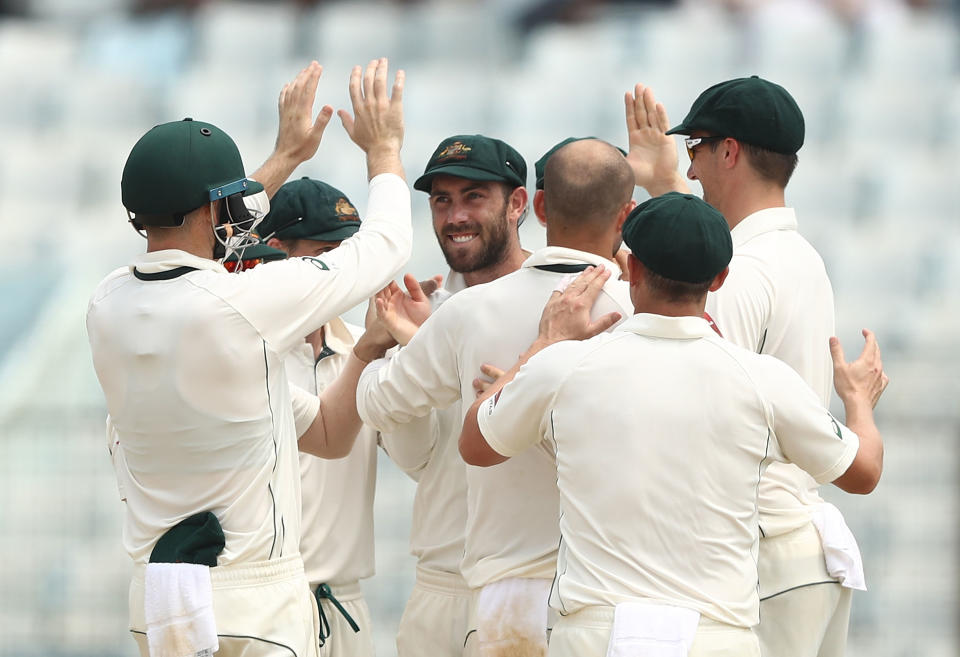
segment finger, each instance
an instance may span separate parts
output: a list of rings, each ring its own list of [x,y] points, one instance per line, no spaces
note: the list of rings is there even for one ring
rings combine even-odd
[[[884,373],[883,373],[881,377],[881,394],[886,389],[890,381],[888,376]]]
[[[421,302],[426,301],[426,296],[421,287],[419,282],[413,274],[407,273],[403,277],[404,284],[412,300],[416,302]]]
[[[670,128],[670,124],[665,106],[661,103],[657,102],[656,107],[657,123],[660,124],[656,126],[660,131],[666,133]]]
[[[387,311],[387,301],[383,298],[378,295],[375,299],[375,304],[378,317],[382,318]]]
[[[644,85],[638,83],[635,87],[634,96],[635,114],[636,116],[637,128],[642,128],[646,127],[648,119],[646,109],[643,98],[645,91]]]
[[[504,370],[501,369],[493,365],[485,363],[481,365],[481,372],[485,375],[495,380],[504,374]]]
[[[571,295],[578,295],[583,293],[589,283],[596,275],[596,267],[590,266],[574,278],[572,278],[571,282],[567,285],[567,289]]]
[[[594,269],[591,277],[586,282],[586,286],[581,290],[581,295],[595,299],[611,275],[612,271],[602,266]]]
[[[573,275],[565,274],[558,282],[553,291],[551,298],[556,294],[562,294],[569,286],[574,279]]]
[[[337,113],[345,130],[348,135],[352,136],[354,132],[355,124],[354,118],[346,110],[340,109]]]
[[[363,95],[365,100],[369,101],[374,98],[374,81],[379,60],[370,60],[367,66],[363,79]]]
[[[473,379],[472,385],[476,395],[479,396],[483,392],[485,388],[484,383],[479,377]]]
[[[394,105],[402,104],[403,92],[405,81],[405,71],[401,69],[396,73],[391,95],[391,100]]]
[[[837,337],[831,337],[829,341],[830,350],[833,361],[834,369],[839,369],[845,366],[846,362],[843,350],[839,340]]]
[[[611,312],[599,318],[587,327],[587,338],[593,337],[607,330],[619,322],[622,316],[619,312]]]
[[[374,81],[374,98],[379,102],[387,100],[388,58],[380,58],[378,61]]]
[[[634,98],[632,93],[628,91],[624,95],[625,106],[626,124],[628,133],[636,129],[636,115],[634,103]]]
[[[303,97],[309,99],[311,103],[316,96],[316,92],[320,78],[322,74],[322,67],[317,61],[312,61],[306,72],[303,87]]]
[[[325,105],[321,108],[313,127],[314,131],[318,131],[322,134],[332,118],[334,110],[330,105]]]
[[[876,358],[879,353],[879,347],[875,335],[867,329],[862,329],[862,334],[865,339],[863,350],[861,354],[861,358]]]
[[[419,284],[424,294],[428,297],[438,290],[442,283],[442,276],[435,276],[424,281],[420,281]]]

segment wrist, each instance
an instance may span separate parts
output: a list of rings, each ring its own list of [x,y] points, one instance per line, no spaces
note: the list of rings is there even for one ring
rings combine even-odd
[[[384,356],[387,348],[385,346],[361,340],[353,347],[353,354],[356,358],[364,363],[368,363]]]

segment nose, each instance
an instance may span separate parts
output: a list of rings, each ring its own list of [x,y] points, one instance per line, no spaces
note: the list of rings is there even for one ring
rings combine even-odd
[[[456,224],[468,222],[470,218],[468,210],[465,204],[464,204],[457,201],[453,202],[451,210],[447,218],[447,223],[452,223]]]
[[[693,169],[692,163],[692,161],[687,170],[686,175],[690,180],[698,180],[698,179]]]

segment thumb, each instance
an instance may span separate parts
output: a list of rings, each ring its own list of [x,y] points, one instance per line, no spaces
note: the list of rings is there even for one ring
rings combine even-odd
[[[355,123],[353,118],[348,111],[341,109],[337,111],[337,113],[345,130],[349,135],[353,135]]]
[[[587,338],[593,337],[607,330],[616,324],[621,319],[622,315],[618,312],[611,312],[601,317],[590,325],[587,329]]]
[[[829,346],[835,369],[845,366],[846,362],[843,350],[839,340],[837,337],[831,337],[829,341]]]
[[[406,273],[403,278],[404,284],[413,301],[418,302],[426,301],[426,297],[416,277],[410,273]]]

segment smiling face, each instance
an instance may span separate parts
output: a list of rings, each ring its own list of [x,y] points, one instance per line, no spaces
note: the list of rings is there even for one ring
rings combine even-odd
[[[511,226],[507,216],[507,197],[504,184],[497,182],[476,181],[445,175],[437,175],[432,181],[430,201],[434,230],[447,263],[454,272],[470,273],[496,266],[505,257],[509,247]]]

